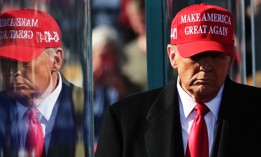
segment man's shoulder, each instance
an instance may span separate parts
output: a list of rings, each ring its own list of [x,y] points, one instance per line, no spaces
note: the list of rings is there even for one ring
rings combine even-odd
[[[5,90],[4,90],[0,92],[0,104],[10,104],[8,103],[14,100],[11,100],[11,99],[7,94]]]
[[[0,120],[1,118],[0,122],[1,121],[0,123],[3,124],[3,121],[5,121],[12,106],[14,106],[14,104],[12,100],[8,97],[5,91],[1,91],[0,94]]]
[[[226,100],[228,100],[240,103],[250,102],[254,104],[255,104],[260,101],[261,93],[261,88],[253,86],[240,83],[235,82],[230,80],[227,80],[225,83],[225,85],[223,97],[225,97]]]
[[[167,94],[174,94],[176,88],[175,81],[170,81],[167,85],[163,85],[163,86],[152,89],[146,90],[148,91],[139,92],[129,95],[126,97],[120,100],[113,105],[114,106],[130,105],[135,106],[135,104],[147,104],[154,103],[157,98],[161,96],[163,96]]]
[[[148,112],[148,111],[156,100],[157,98],[160,94],[163,89],[163,87],[159,88],[153,89],[147,91],[136,93],[128,96],[120,100],[111,106],[110,106],[109,110],[110,110],[116,114],[118,113],[121,114],[125,114],[124,118],[125,117],[127,117],[126,114],[133,114],[140,115]]]
[[[245,93],[247,92],[261,94],[261,89],[260,87],[256,87],[251,85],[240,83],[235,82],[229,79],[227,79],[225,83],[226,90],[227,89],[233,90],[236,93]]]
[[[146,91],[140,92],[135,93],[127,96],[116,103],[117,104],[118,104],[129,102],[133,102],[131,101],[137,102],[141,102],[139,101],[143,102],[147,100],[148,101],[153,101],[159,94],[163,89],[165,87],[161,87],[159,88],[151,89]]]

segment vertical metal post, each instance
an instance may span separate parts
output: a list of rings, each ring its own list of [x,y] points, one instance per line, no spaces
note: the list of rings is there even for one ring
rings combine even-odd
[[[164,27],[164,23],[165,15],[163,11],[163,0],[146,0],[146,11],[145,9],[146,17],[146,24],[147,46],[147,59],[148,81],[148,89],[150,89],[158,87],[163,85],[164,83],[165,78],[164,59],[164,55],[166,51],[166,48],[164,47],[165,43],[165,35],[163,29],[165,29]]]
[[[242,36],[240,44],[241,44],[241,48],[242,60],[242,83],[246,84],[246,69],[247,71],[246,66],[246,42],[245,27],[245,0],[241,0],[243,1],[239,1],[240,9],[241,17],[240,15],[241,21],[241,25],[240,25],[242,28],[241,32]]]
[[[256,86],[256,58],[255,53],[256,55],[255,44],[255,20],[254,5],[254,0],[252,0],[250,1],[251,15],[251,46],[252,62],[252,85],[255,86]]]
[[[83,70],[83,86],[87,93],[85,93],[85,113],[86,113],[84,117],[86,122],[84,125],[87,130],[87,137],[84,137],[87,143],[85,143],[87,146],[88,152],[85,152],[85,156],[88,157],[94,157],[94,123],[93,102],[93,83],[92,62],[92,38],[91,7],[91,0],[84,0],[85,4],[85,13],[86,17],[84,20],[84,31],[82,32],[85,32],[83,39],[83,50],[84,50],[81,55],[81,62]]]

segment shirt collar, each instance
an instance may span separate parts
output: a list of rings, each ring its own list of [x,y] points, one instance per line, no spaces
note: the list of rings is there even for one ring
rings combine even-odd
[[[183,109],[183,111],[186,118],[189,115],[196,105],[197,104],[192,97],[185,92],[180,85],[180,78],[178,77],[177,85],[177,89],[179,94],[179,103],[180,101],[182,105],[180,105]],[[219,108],[222,96],[222,95],[224,88],[224,84],[223,84],[216,97],[214,98],[210,101],[205,103],[206,105],[209,109],[214,115],[217,120],[218,116]]]

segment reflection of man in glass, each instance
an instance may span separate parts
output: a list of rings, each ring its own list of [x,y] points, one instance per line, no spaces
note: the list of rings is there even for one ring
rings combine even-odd
[[[27,154],[41,156],[44,154],[47,156],[75,156],[75,149],[77,142],[77,128],[73,97],[74,86],[65,80],[61,75],[59,71],[62,66],[64,57],[64,52],[61,46],[61,39],[60,28],[54,19],[48,14],[44,12],[31,9],[24,9],[20,10],[15,10],[6,12],[0,15],[0,59],[1,71],[5,90],[1,94],[1,102],[2,108],[6,109],[11,116],[1,115],[0,118],[4,119],[6,125],[1,126],[1,134],[6,134],[0,136],[5,150],[2,152],[16,156],[17,154],[23,156]],[[10,144],[7,140],[11,139]],[[38,123],[41,125],[36,125]]]

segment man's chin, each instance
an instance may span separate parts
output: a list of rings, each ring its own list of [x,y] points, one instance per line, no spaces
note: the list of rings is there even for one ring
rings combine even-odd
[[[218,91],[212,90],[209,88],[205,88],[203,89],[202,89],[195,94],[195,96],[197,100],[201,100],[203,102],[207,102],[213,99],[218,93]]]

